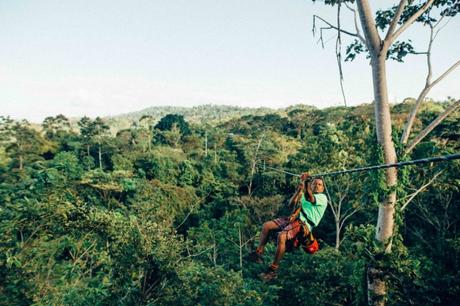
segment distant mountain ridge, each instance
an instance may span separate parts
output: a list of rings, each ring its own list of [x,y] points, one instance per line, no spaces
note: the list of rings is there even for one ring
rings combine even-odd
[[[184,116],[185,120],[191,123],[203,123],[216,124],[236,118],[248,115],[263,115],[271,113],[276,113],[281,110],[278,110],[266,107],[253,108],[223,105],[211,105],[209,104],[190,107],[162,106],[155,106],[146,108],[138,111],[112,116],[104,118],[111,127],[117,130],[127,128],[134,122],[138,121],[143,116],[148,115],[152,116],[155,121],[159,121],[160,119],[168,114],[179,114]]]

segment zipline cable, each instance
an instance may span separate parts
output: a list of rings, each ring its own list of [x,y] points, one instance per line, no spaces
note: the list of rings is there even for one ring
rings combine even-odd
[[[293,176],[300,177],[301,175],[282,170],[283,169],[279,169],[272,167],[264,165],[264,168],[267,168],[272,170],[276,172],[282,173]]]
[[[328,172],[311,175],[311,177],[329,176],[349,173],[374,170],[389,168],[394,167],[399,167],[418,164],[422,164],[436,162],[441,162],[453,160],[460,159],[460,153],[453,154],[439,157],[426,158],[414,160],[395,163],[389,164],[383,164],[363,167],[346,170],[336,171],[332,172]],[[302,175],[293,173],[280,169],[264,165],[264,168],[270,169],[276,172],[282,173],[293,176],[298,177]]]

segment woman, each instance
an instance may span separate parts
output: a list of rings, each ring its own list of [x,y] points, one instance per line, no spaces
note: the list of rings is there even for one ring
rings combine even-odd
[[[264,223],[262,229],[259,239],[259,245],[256,250],[249,258],[256,262],[263,263],[263,257],[264,249],[271,231],[278,231],[277,244],[277,248],[273,262],[268,268],[267,272],[261,274],[260,277],[265,281],[269,281],[276,277],[280,262],[286,250],[287,244],[292,242],[299,235],[306,236],[312,231],[313,227],[317,226],[322,218],[327,207],[327,198],[324,193],[324,182],[322,178],[315,178],[309,181],[310,175],[304,172],[301,176],[302,181],[290,201],[290,205],[294,206],[294,210],[290,217],[283,217],[270,221]]]

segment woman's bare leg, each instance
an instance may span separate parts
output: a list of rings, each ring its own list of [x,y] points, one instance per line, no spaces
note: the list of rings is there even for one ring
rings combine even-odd
[[[276,249],[275,258],[273,264],[274,266],[278,267],[282,258],[283,257],[285,252],[287,239],[287,234],[289,233],[282,231],[278,236],[277,251]]]
[[[268,221],[263,224],[261,233],[259,239],[259,245],[257,248],[257,252],[259,253],[263,253],[264,248],[267,242],[270,231],[279,229],[279,226],[273,221]]]

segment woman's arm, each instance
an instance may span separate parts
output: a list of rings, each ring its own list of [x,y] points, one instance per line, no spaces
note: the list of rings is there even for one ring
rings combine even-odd
[[[306,172],[301,175],[301,179],[305,181],[304,183],[305,195],[308,201],[312,203],[315,203],[315,198],[313,195],[313,193],[311,187],[311,181],[309,181],[310,176],[309,173]]]
[[[311,184],[309,183],[307,183],[306,186],[307,186],[306,189],[306,193],[305,191],[306,196],[308,199],[308,201],[314,204],[316,201],[311,188]]]
[[[291,198],[289,202],[289,206],[295,206],[299,202],[302,195],[303,191],[305,187],[304,186],[304,182],[301,182],[297,188],[295,193],[294,194]]]

